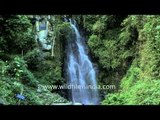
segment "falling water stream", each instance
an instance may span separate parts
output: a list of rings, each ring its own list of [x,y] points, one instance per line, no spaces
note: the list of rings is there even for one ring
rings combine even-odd
[[[69,85],[73,86],[72,87],[71,92],[71,97],[73,104],[80,103],[86,105],[95,105],[99,104],[99,96],[98,91],[96,88],[97,84],[96,77],[96,73],[92,63],[87,54],[87,48],[86,43],[85,43],[83,38],[80,34],[79,29],[78,31],[77,25],[75,21],[70,19],[70,25],[72,29],[72,36],[71,40],[68,41],[67,50],[67,69]]]

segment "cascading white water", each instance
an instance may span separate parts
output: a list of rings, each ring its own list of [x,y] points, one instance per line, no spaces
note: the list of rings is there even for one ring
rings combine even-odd
[[[92,64],[92,63],[89,58],[86,51],[86,45],[83,38],[80,34],[76,26],[76,22],[72,20],[70,20],[70,24],[72,29],[73,35],[70,41],[68,41],[67,54],[67,70],[69,82],[69,85],[73,86],[72,87],[71,92],[72,100],[73,104],[78,103],[80,103],[86,105],[95,105],[99,104],[99,96],[97,88],[96,90],[97,84],[96,77],[96,73]]]

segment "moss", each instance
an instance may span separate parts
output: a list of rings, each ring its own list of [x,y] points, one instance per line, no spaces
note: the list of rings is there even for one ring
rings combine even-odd
[[[159,105],[160,101],[158,97],[160,92],[158,88],[160,87],[159,84],[160,80],[159,79],[159,61],[158,57],[160,54],[158,47],[159,49],[159,42],[158,44],[159,38],[159,32],[157,26],[159,25],[160,21],[160,20],[159,16],[149,16],[145,15],[147,16],[130,16],[124,20],[125,28],[125,32],[121,34],[121,38],[123,41],[122,43],[124,44],[126,40],[131,40],[126,37],[132,35],[128,33],[131,27],[137,28],[138,34],[138,42],[137,40],[135,44],[139,44],[134,48],[137,49],[136,55],[137,55],[129,69],[126,74],[121,81],[121,86],[120,90],[116,93],[108,94],[102,104],[114,104],[141,105]]]

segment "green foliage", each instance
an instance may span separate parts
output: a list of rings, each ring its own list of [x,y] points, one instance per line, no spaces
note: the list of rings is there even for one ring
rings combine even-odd
[[[160,93],[160,90],[156,88],[159,88],[160,86],[160,82],[159,82],[160,80],[154,80],[146,82],[145,82],[141,80],[138,81],[133,84],[135,85],[132,85],[128,90],[120,91],[118,92],[120,93],[114,93],[106,95],[106,99],[102,102],[102,104],[107,105],[116,105],[114,104],[119,105],[159,105],[160,103],[159,97]]]
[[[154,79],[155,77],[159,78],[159,57],[160,53],[159,48],[159,35],[160,37],[159,31],[159,27],[158,27],[160,23],[160,17],[155,15],[140,15],[136,16],[130,16],[126,19],[125,19],[123,23],[125,30],[126,34],[130,29],[128,28],[137,28],[137,29],[139,33],[138,39],[139,41],[139,45],[137,49],[137,52],[139,49],[140,62],[140,66],[144,72],[143,72],[141,76],[152,76]],[[122,37],[122,39],[124,38],[126,37]]]
[[[55,61],[53,62],[49,60],[47,61],[43,61],[41,65],[41,69],[38,69],[38,71],[35,71],[34,74],[40,83],[42,84],[49,85],[47,84],[51,85],[55,85],[54,84],[60,85],[64,84],[64,79],[62,77],[62,70],[61,65],[58,65],[60,64],[55,62]],[[44,72],[43,73],[43,74],[40,73]]]
[[[9,105],[15,105],[19,104],[19,101],[17,97],[16,99],[16,94],[20,94],[23,89],[22,95],[25,96],[26,99],[20,101],[20,105],[50,105],[54,103],[59,103],[64,102],[62,103],[68,102],[68,101],[59,95],[55,93],[52,93],[48,90],[43,91],[39,92],[38,93],[38,88],[35,88],[30,86],[26,86],[26,84],[22,84],[22,83],[17,81],[13,82],[12,80],[14,79],[10,78],[6,78],[2,77],[0,81],[0,99],[3,101],[2,104]]]
[[[0,76],[3,76],[7,74],[7,70],[9,66],[7,64],[7,60],[5,63],[4,61],[0,61]]]
[[[104,68],[114,68],[118,66],[119,64],[120,66],[120,60],[117,60],[118,56],[121,53],[117,53],[119,48],[118,40],[117,40],[119,32],[118,28],[117,30],[111,31],[112,30],[108,31],[107,30],[106,37],[103,39],[102,39],[95,35],[91,35],[89,39],[88,44],[91,49],[95,55],[95,57],[98,57],[100,63],[103,67]],[[114,61],[115,60],[117,61]]]
[[[146,17],[147,21],[148,21],[145,25],[144,23],[144,27],[140,32],[141,34],[139,39],[143,41],[145,41],[144,42],[141,53],[140,52],[142,62],[141,62],[140,66],[145,70],[143,71],[152,77],[152,78],[156,78],[159,79],[160,77],[160,64],[159,66],[160,61],[159,56],[160,58],[160,42],[159,37],[160,39],[160,34],[158,26],[160,23],[160,17],[158,16],[150,16]]]
[[[69,102],[58,94],[56,93],[51,93],[51,92],[47,90],[39,92],[35,89],[32,89],[24,88],[26,92],[24,92],[24,97],[25,95],[27,99],[26,101],[22,101],[21,104],[28,105],[52,105],[54,103],[59,103],[63,102],[64,103]]]
[[[1,23],[1,34],[0,43],[2,46],[1,50],[2,49],[9,52],[10,53],[21,53],[23,49],[24,53],[25,52],[33,48],[35,45],[34,37],[32,33],[32,26],[27,16],[23,15],[11,15],[9,16],[3,16],[2,15],[3,19]],[[14,49],[12,48],[18,48],[16,49],[12,50]]]
[[[24,84],[31,86],[36,86],[37,82],[33,75],[27,68],[27,66],[24,60],[21,58],[17,56],[18,57],[15,57],[13,61],[9,64],[8,73],[9,75],[17,81],[19,81],[23,83]]]
[[[155,105],[160,104],[159,96],[160,94],[160,90],[158,89],[156,89],[160,87],[160,80],[150,79],[152,78],[146,77],[142,79],[141,75],[143,72],[141,69],[136,66],[137,64],[137,60],[135,60],[128,71],[127,72],[126,76],[122,79],[121,85],[121,89],[116,93],[111,93],[107,95],[104,101],[102,101],[102,104],[107,105],[143,105]]]
[[[93,26],[92,30],[93,30],[95,34],[98,33],[98,34],[102,33],[105,28],[105,23],[101,22],[102,21],[97,21]]]
[[[105,34],[103,33],[104,32],[108,30],[108,29],[117,28],[115,27],[120,27],[120,24],[124,18],[125,17],[127,16],[110,15],[84,15],[82,16],[83,18],[83,26],[87,32],[91,33],[90,34],[99,32],[98,33],[101,35]],[[101,32],[102,30],[103,32]]]
[[[61,35],[62,34],[67,35],[69,31],[70,32],[71,31],[70,24],[66,22],[61,23],[63,24],[59,24],[58,23],[57,28]]]
[[[98,82],[100,85],[109,84],[114,84],[118,90],[111,91],[111,90],[100,91],[106,98],[102,101],[102,105],[151,105],[160,105],[160,98],[159,100],[160,93],[160,70],[160,21],[160,16],[156,15],[131,15],[127,16],[109,15],[81,15],[79,16],[72,16],[77,20],[79,25],[86,33],[88,40],[87,42],[94,62],[97,62],[99,66]],[[38,90],[38,85],[63,85],[65,82],[62,76],[63,72],[64,52],[64,48],[66,40],[70,40],[71,30],[70,24],[62,21],[63,17],[56,15],[51,17],[55,19],[50,19],[50,21],[54,30],[52,31],[54,35],[52,37],[55,41],[55,48],[54,46],[55,57],[50,57],[50,52],[41,52],[36,48],[34,38],[33,27],[28,18],[28,16],[22,15],[1,15],[0,18],[0,81],[0,103],[4,104],[39,105],[50,105],[59,102],[69,102],[57,94],[52,92],[58,92],[51,90]],[[15,96],[21,93],[27,98],[23,101],[19,101]]]
[[[23,68],[27,67],[25,63],[21,58],[17,56],[18,57],[15,57],[13,61],[11,63],[9,68],[10,76],[11,74],[14,78],[15,76],[15,79],[20,80],[22,75],[24,71],[23,72]]]
[[[135,35],[133,29],[137,29],[138,33],[138,41],[132,43],[137,45],[133,48],[137,50],[136,54],[136,57],[133,62],[126,74],[121,81],[121,88],[117,93],[113,93],[106,95],[106,97],[102,104],[109,105],[117,104],[132,105],[159,105],[160,103],[160,98],[159,100],[160,93],[159,89],[160,85],[160,79],[159,81],[160,76],[159,72],[160,72],[159,60],[160,54],[159,48],[160,46],[159,41],[160,35],[159,31],[160,17],[158,16],[153,15],[149,16],[145,15],[141,16],[135,16],[131,15],[126,18],[123,22],[124,27],[122,32],[120,38],[122,41],[123,45],[129,43],[127,42],[132,40],[134,39],[129,39],[130,37],[128,36],[132,36],[132,38],[135,38]]]
[[[57,40],[59,41],[60,39],[63,43],[66,38],[67,41],[67,37],[68,38],[71,31],[70,24],[66,22],[64,22],[60,21],[62,22],[56,21],[55,24],[54,32]]]
[[[94,51],[97,47],[99,47],[100,42],[98,41],[100,41],[98,36],[93,34],[92,34],[89,39],[88,44],[90,48]],[[96,54],[96,53],[95,52],[95,54]]]
[[[123,88],[126,92],[129,88],[130,90],[130,87],[134,85],[135,82],[136,84],[136,82],[140,77],[141,69],[138,67],[136,65],[137,60],[135,59],[132,64],[130,68],[129,69],[126,74],[121,81],[121,88]]]
[[[124,76],[132,61],[137,54],[137,46],[136,42],[138,37],[137,33],[136,28],[132,27],[128,28],[123,28],[121,27],[121,23],[123,20],[125,16],[119,16],[109,15],[111,16],[103,15],[98,15],[100,16],[95,16],[92,18],[94,22],[87,21],[86,23],[91,23],[93,27],[91,29],[88,41],[88,45],[92,54],[93,57],[99,65],[100,73],[99,71],[98,80],[99,84],[112,84],[116,85],[117,88],[119,88],[120,80]],[[113,92],[109,90],[105,91],[101,92],[104,93]]]
[[[5,82],[9,80],[7,78],[5,79],[4,77],[0,77],[0,95],[1,97],[0,98],[5,101],[7,102],[3,103],[4,104],[8,104],[6,105],[11,104],[15,104],[15,101],[13,91],[12,93],[13,87],[7,82]]]
[[[47,90],[39,92],[38,91],[38,84],[43,84],[43,82],[38,79],[38,81],[35,77],[27,68],[27,66],[24,60],[21,58],[17,56],[10,62],[6,62],[0,61],[0,95],[1,97],[0,98],[3,103],[1,104],[9,104],[13,105],[17,104],[26,105],[50,105],[54,103],[61,102],[68,102],[68,101],[59,95],[54,93],[54,94]],[[44,76],[44,74],[42,74],[44,77],[44,81],[46,81],[44,85],[50,85],[54,84],[54,79],[60,80],[58,81],[61,82],[61,76],[60,72],[61,72],[60,68],[56,67],[52,73],[50,75],[50,70],[47,71],[49,72],[44,71],[45,74],[45,72],[48,73]],[[16,94],[20,94],[21,92],[26,98],[26,99],[19,102],[18,98],[16,98]],[[47,76],[50,76],[50,78],[47,78]]]
[[[32,51],[27,52],[25,56],[24,57],[25,62],[26,60],[26,64],[27,64],[29,69],[35,71],[33,70],[38,70],[40,68],[42,60],[43,60],[43,58],[42,54],[39,49],[35,48],[37,49],[33,49]]]
[[[86,30],[86,31],[91,32],[92,32],[93,24],[96,23],[94,22],[98,20],[98,15],[94,16],[90,15],[83,15],[83,25]]]
[[[71,31],[69,23],[62,22],[61,18],[57,16],[55,20],[51,21],[54,29],[54,33],[55,41],[55,53],[56,57],[50,57],[50,53],[45,52],[41,52],[35,45],[34,34],[34,26],[30,22],[28,16],[22,15],[6,15],[4,16],[0,16],[0,27],[1,25],[0,32],[1,35],[0,40],[0,97],[0,104],[9,104],[14,105],[18,104],[23,105],[50,105],[54,103],[61,102],[68,102],[68,101],[53,91],[48,90],[38,91],[38,84],[49,85],[56,85],[54,84],[60,85],[65,83],[62,77],[62,65],[61,61],[63,57],[62,54],[62,41],[66,40],[70,31]],[[16,96],[16,94],[21,94],[25,96],[26,100],[19,100]]]

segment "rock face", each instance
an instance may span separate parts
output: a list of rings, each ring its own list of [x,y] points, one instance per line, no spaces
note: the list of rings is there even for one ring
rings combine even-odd
[[[44,50],[51,50],[52,48],[52,46],[50,42],[52,41],[48,39],[49,27],[49,22],[47,18],[44,17],[42,18],[37,19],[36,24],[36,34],[37,32],[36,36],[37,34],[36,38],[39,44],[43,51]]]
[[[38,39],[41,46],[43,50],[51,50],[52,46],[49,44],[48,43],[46,39],[47,39],[46,30],[43,30],[39,32],[38,35]]]

